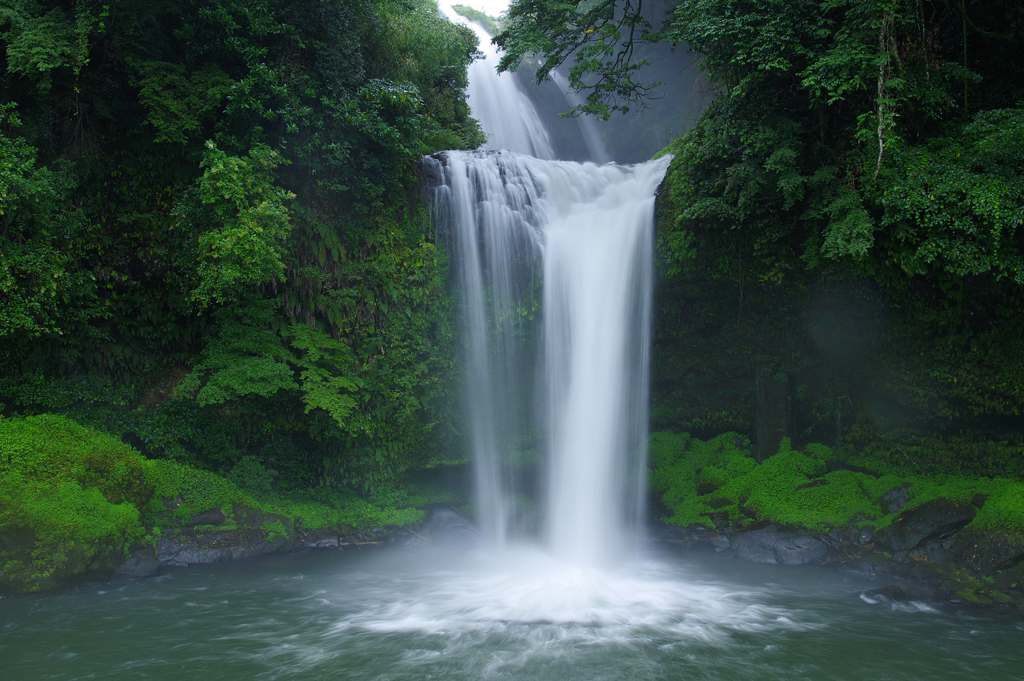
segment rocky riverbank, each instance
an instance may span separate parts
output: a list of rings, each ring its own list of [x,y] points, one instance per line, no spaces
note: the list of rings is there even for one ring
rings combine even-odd
[[[477,534],[473,525],[443,504],[431,508],[426,522],[400,527],[373,527],[360,531],[343,528],[322,528],[308,531],[298,528],[285,517],[243,507],[234,508],[226,515],[221,508],[194,515],[173,529],[165,530],[154,544],[136,546],[116,573],[127,576],[145,577],[158,575],[163,566],[183,566],[231,561],[299,550],[339,549],[344,550],[389,546],[410,548],[431,545],[466,545],[475,541]]]
[[[695,525],[683,528],[660,524],[652,533],[654,540],[680,545],[688,549],[713,552],[725,558],[769,564],[830,566],[875,576],[894,582],[868,593],[896,600],[922,600],[981,606],[1002,606],[1016,608],[1024,612],[1024,539],[997,532],[966,529],[978,511],[976,506],[943,499],[936,499],[899,515],[892,523],[876,533],[871,526],[860,526],[856,523],[822,533],[774,523],[750,523],[739,529],[723,524],[716,526]]]

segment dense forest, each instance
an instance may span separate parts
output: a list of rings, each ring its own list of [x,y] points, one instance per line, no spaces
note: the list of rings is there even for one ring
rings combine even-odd
[[[498,41],[506,50],[504,66],[512,68],[530,52],[547,55],[535,74],[539,80],[563,62],[588,99],[574,111],[605,117],[647,105],[675,84],[648,80],[643,49],[666,42],[693,49],[716,96],[694,129],[667,147],[675,156],[659,201],[661,269],[653,405],[655,428],[689,431],[710,437],[731,429],[752,437],[762,458],[774,453],[782,437],[821,442],[919,470],[1020,475],[1024,470],[1024,314],[1024,159],[1020,151],[1024,135],[1024,10],[1017,2],[831,0],[824,2],[733,2],[705,0],[670,3],[665,22],[651,20],[664,4],[637,0],[573,3],[521,0],[512,4]]]
[[[486,139],[465,102],[466,72],[478,49],[474,33],[443,18],[434,0],[12,0],[0,8],[0,410],[9,426],[5,446],[39,455],[53,442],[77,441],[119,471],[145,466],[116,441],[165,466],[138,496],[139,513],[117,552],[151,530],[162,510],[145,510],[154,489],[178,496],[183,475],[224,504],[241,490],[338,493],[394,508],[412,471],[464,464],[468,455],[459,410],[461,376],[458,307],[449,273],[449,253],[424,201],[417,159],[441,149],[477,149]],[[1017,1],[891,0],[680,0],[515,0],[492,29],[506,68],[543,82],[563,63],[582,100],[569,114],[609,119],[629,115],[629,135],[606,128],[622,145],[663,133],[671,112],[644,119],[643,112],[678,100],[692,119],[694,82],[707,86],[710,102],[692,128],[662,151],[674,156],[658,200],[658,261],[651,406],[652,428],[710,439],[730,431],[753,443],[757,460],[817,441],[833,448],[830,467],[887,466],[921,472],[1024,477],[1024,9]],[[693,55],[703,75],[659,82],[650,62],[668,53]],[[34,523],[16,495],[33,494],[12,483],[0,491],[0,524]],[[226,489],[209,472],[234,481]]]
[[[441,18],[433,1],[122,1],[114,2],[17,2],[4,5],[1,97],[3,109],[2,249],[2,399],[4,414],[55,412],[115,433],[145,453],[227,472],[246,456],[272,464],[286,486],[344,485],[359,489],[390,485],[412,464],[435,456],[451,432],[453,357],[445,255],[436,249],[414,162],[434,150],[475,147],[484,139],[465,102],[466,68],[477,46],[474,34]]]

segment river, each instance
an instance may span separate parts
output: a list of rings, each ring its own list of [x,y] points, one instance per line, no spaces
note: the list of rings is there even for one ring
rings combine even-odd
[[[57,595],[0,598],[0,668],[5,681],[49,679],[394,679],[551,679],[556,681],[614,679],[797,680],[1024,679],[1024,623],[992,612],[865,600],[860,593],[881,583],[832,569],[755,565],[657,547],[641,562],[609,572],[568,567],[532,549],[512,548],[502,554],[416,549],[317,552],[168,570],[149,580],[117,579],[84,585]]]

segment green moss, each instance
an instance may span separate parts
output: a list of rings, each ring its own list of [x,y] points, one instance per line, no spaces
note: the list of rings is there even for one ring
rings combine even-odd
[[[870,473],[830,469],[837,465],[833,451],[822,444],[807,444],[802,451],[794,450],[787,438],[782,441],[779,452],[759,465],[750,456],[750,442],[730,432],[704,442],[684,434],[657,432],[651,435],[651,488],[665,506],[667,522],[681,526],[711,523],[711,513],[725,515],[734,527],[764,521],[797,526],[820,532],[853,524],[872,524],[879,530],[892,522],[898,514],[886,514],[879,502],[888,491],[906,486],[909,498],[906,511],[939,498],[982,506],[969,528],[1013,534],[1024,534],[1024,483],[1015,480],[946,475],[921,475],[897,473],[875,460]]]
[[[289,519],[297,530],[304,531],[327,528],[362,529],[377,526],[400,526],[422,522],[425,516],[423,511],[408,507],[407,494],[402,490],[378,493],[370,502],[352,494],[324,489],[287,493],[267,491],[259,492],[241,487],[229,479],[170,461],[151,461],[157,485],[154,500],[147,508],[149,525],[167,522],[184,523],[199,513],[219,507],[229,519],[236,507],[252,509],[261,513],[278,515]],[[163,500],[172,502],[168,509]]]
[[[35,417],[0,419],[0,533],[5,539],[0,545],[0,566],[5,584],[23,592],[41,590],[82,578],[121,563],[131,545],[145,535],[139,510],[153,494],[154,487],[148,475],[148,462],[132,448],[110,436],[79,425],[61,416],[45,415]]]
[[[62,416],[46,415],[0,420],[0,583],[20,591],[40,591],[116,570],[134,544],[154,543],[163,528],[180,528],[187,525],[198,531],[221,532],[273,516],[263,527],[274,538],[298,531],[331,528],[341,531],[421,523],[425,516],[403,490],[389,490],[368,501],[350,493],[324,489],[285,493],[269,490],[268,477],[250,465],[246,476],[234,476],[246,483],[256,475],[260,484],[241,486],[231,479],[168,460],[150,461],[116,438],[78,424]],[[220,525],[192,525],[195,515],[218,508],[227,519]]]

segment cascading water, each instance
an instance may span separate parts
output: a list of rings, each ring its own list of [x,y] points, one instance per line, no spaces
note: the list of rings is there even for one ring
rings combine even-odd
[[[668,165],[668,158],[632,167],[551,161],[511,152],[544,147],[548,136],[530,128],[531,144],[513,139],[510,151],[448,152],[427,161],[432,171],[436,212],[454,246],[463,301],[468,377],[467,405],[477,472],[478,521],[485,537],[502,546],[509,536],[534,530],[524,506],[540,504],[541,530],[555,555],[579,564],[598,565],[624,553],[643,515],[654,195]],[[488,108],[473,100],[473,92],[496,92],[499,78],[491,65],[470,72],[470,102],[492,140],[500,140],[504,120],[540,122],[529,100],[519,92]],[[542,289],[539,329],[532,323],[537,285]],[[490,37],[477,28],[488,50]]]
[[[477,24],[466,20],[457,14],[447,5],[441,5],[442,11],[451,21],[464,24],[476,33],[483,58],[473,62],[468,69],[469,86],[467,90],[467,97],[473,116],[479,120],[488,138],[486,149],[504,149],[545,159],[551,159],[555,157],[546,131],[536,110],[512,73],[497,74],[499,57],[488,33]]]
[[[646,429],[646,413],[654,195],[669,159],[632,167],[548,161],[503,152],[449,152],[434,163],[436,206],[454,242],[463,296],[469,378],[468,409],[477,464],[479,520],[485,535],[500,544],[517,525],[514,510],[530,486],[521,473],[523,432],[545,432],[543,448],[547,455],[544,530],[556,555],[592,565],[622,553],[642,515]],[[542,319],[543,355],[521,348],[531,331],[522,324],[535,302],[530,298],[539,260],[543,274]],[[527,405],[537,368],[542,370],[542,416]]]
[[[610,158],[600,132],[597,121],[589,116],[580,116],[576,120],[592,161],[601,164],[609,162]],[[568,79],[556,70],[551,73],[552,80],[565,96],[567,102],[571,107],[575,107],[583,103],[583,98],[571,88]]]

